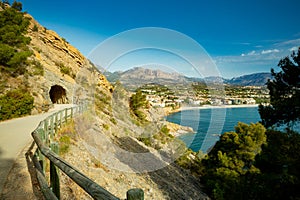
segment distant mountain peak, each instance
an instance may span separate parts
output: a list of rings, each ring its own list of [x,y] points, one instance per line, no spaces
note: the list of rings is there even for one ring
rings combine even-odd
[[[267,72],[263,72],[261,73],[255,73],[241,76],[232,78],[232,79],[226,81],[226,83],[233,85],[250,86],[262,86],[266,85],[267,81],[270,79],[272,79],[272,77],[271,73]]]
[[[152,83],[165,84],[173,84],[195,82],[218,83],[223,83],[232,85],[249,86],[263,86],[267,83],[268,79],[272,79],[271,73],[266,72],[260,73],[255,73],[241,76],[230,79],[226,79],[219,76],[206,77],[204,78],[187,77],[181,74],[174,72],[166,72],[162,70],[158,69],[153,69],[142,67],[135,67],[123,72],[120,71],[112,73],[108,72],[103,72],[107,77],[109,81],[115,82],[115,81],[119,80],[125,85],[142,84],[146,84],[150,82]]]

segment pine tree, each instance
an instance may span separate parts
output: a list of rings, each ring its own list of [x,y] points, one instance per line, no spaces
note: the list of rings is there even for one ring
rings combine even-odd
[[[290,57],[288,56],[280,60],[278,65],[281,69],[281,71],[276,73],[274,69],[270,70],[274,79],[268,81],[267,86],[269,90],[270,98],[270,106],[264,106],[260,105],[259,110],[262,119],[262,123],[267,127],[270,127],[276,124],[279,125],[285,124],[290,125],[299,120],[300,120],[300,46],[297,53],[293,52]]]
[[[12,9],[13,8],[19,11],[22,11],[22,3],[20,2],[14,1],[12,5]]]

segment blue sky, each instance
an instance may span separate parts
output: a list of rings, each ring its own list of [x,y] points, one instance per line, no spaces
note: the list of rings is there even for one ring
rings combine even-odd
[[[199,43],[211,58],[216,65],[223,77],[229,78],[246,74],[260,72],[269,72],[271,67],[276,68],[279,60],[288,55],[300,45],[300,0],[294,0],[214,0],[210,1],[206,0],[118,0],[64,1],[20,0],[23,4],[23,10],[28,12],[40,23],[44,26],[55,31],[76,47],[86,56],[90,55],[91,51],[105,40],[119,33],[132,29],[146,27],[159,27],[176,31],[183,34]],[[119,66],[115,66],[114,70],[123,70],[125,63],[119,62]],[[156,50],[152,55],[158,55]],[[156,64],[161,62],[155,59]]]

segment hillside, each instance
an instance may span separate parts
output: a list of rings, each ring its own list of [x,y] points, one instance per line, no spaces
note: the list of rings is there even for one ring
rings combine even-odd
[[[231,79],[227,79],[220,77],[207,77],[203,78],[187,77],[182,75],[178,73],[171,73],[165,72],[161,70],[155,69],[150,69],[139,67],[134,68],[123,72],[120,71],[112,73],[110,72],[104,72],[104,74],[110,82],[115,82],[118,80],[124,85],[129,88],[133,88],[141,85],[147,83],[155,83],[163,85],[183,84],[195,82],[218,83],[222,82],[226,84],[232,85],[245,86],[264,86],[269,78],[271,80],[271,73],[258,73],[240,76],[241,77],[235,77]]]
[[[136,67],[123,72],[116,72],[112,73],[108,72],[104,72],[104,74],[107,78],[108,80],[112,82],[116,82],[118,80],[127,88],[130,90],[133,88],[136,88],[145,84],[146,83],[164,84],[171,85],[175,83],[178,84],[184,84],[186,81],[186,77],[178,73],[170,73],[157,69],[151,69],[139,67]]]
[[[61,156],[96,182],[112,193],[124,199],[127,190],[136,187],[142,188],[145,192],[145,199],[208,199],[207,195],[202,192],[202,187],[199,181],[199,177],[195,176],[188,170],[182,168],[173,161],[179,156],[177,151],[184,153],[186,149],[182,142],[177,141],[162,120],[164,114],[163,110],[159,110],[149,107],[139,110],[145,116],[145,121],[140,121],[130,110],[130,94],[120,85],[111,85],[101,72],[74,47],[56,33],[43,27],[28,14],[22,14],[22,18],[27,22],[22,37],[29,38],[23,47],[29,52],[27,57],[23,57],[21,65],[11,65],[14,55],[9,56],[8,61],[1,63],[1,97],[4,103],[0,105],[4,110],[0,115],[5,115],[10,108],[5,106],[12,103],[8,98],[11,91],[19,89],[33,98],[32,114],[45,112],[54,104],[72,103],[77,104],[86,103],[90,105],[89,110],[81,117],[77,118],[66,127],[62,129],[56,139],[60,144]],[[63,199],[91,199],[63,174],[61,178]],[[162,75],[166,80],[170,78],[168,74],[147,72],[147,76],[154,78]],[[23,71],[19,73],[13,73],[9,69],[17,70],[21,66]],[[21,48],[12,45],[8,48],[13,48],[21,52]],[[8,10],[21,18],[20,13]],[[7,189],[13,196],[14,190]],[[8,7],[0,12],[7,12]],[[8,25],[2,22],[1,26]],[[146,157],[140,156],[146,153]],[[175,131],[181,128],[176,127]]]
[[[233,85],[248,86],[262,86],[266,85],[267,81],[270,79],[272,79],[271,73],[253,73],[255,74],[251,74],[238,77],[233,78],[229,80],[226,80],[226,83]]]

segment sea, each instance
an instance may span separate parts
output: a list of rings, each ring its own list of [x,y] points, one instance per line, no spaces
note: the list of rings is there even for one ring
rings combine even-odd
[[[219,139],[220,135],[226,132],[233,131],[235,130],[235,126],[240,122],[247,123],[247,124],[259,122],[261,119],[258,110],[258,106],[253,106],[249,107],[214,107],[202,108],[185,109],[179,112],[174,113],[166,117],[167,121],[186,126],[192,127],[195,133],[189,133],[179,136],[178,138],[185,142],[188,148],[189,148],[196,152],[200,150],[205,153],[207,153]]]

